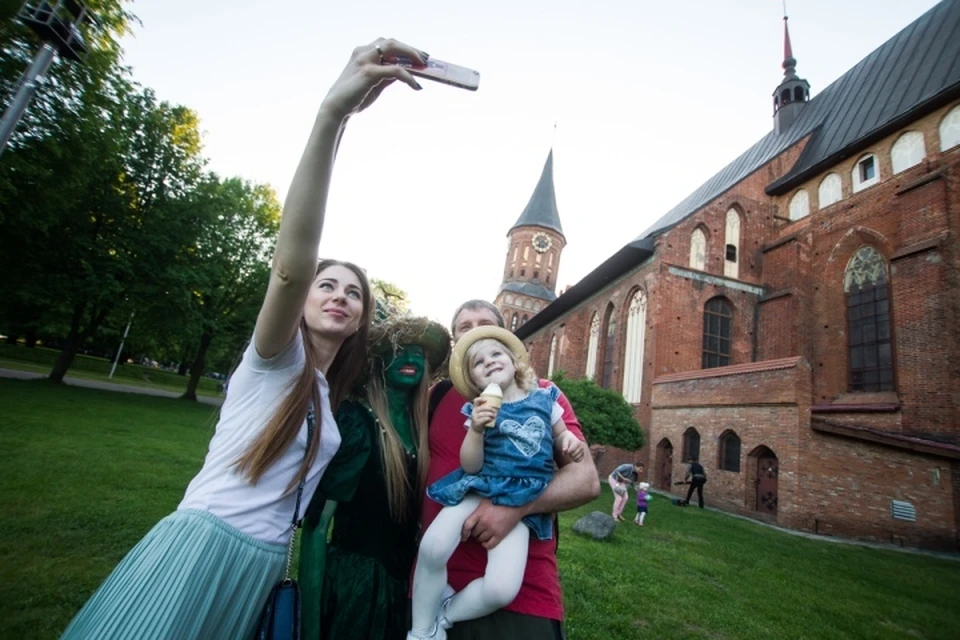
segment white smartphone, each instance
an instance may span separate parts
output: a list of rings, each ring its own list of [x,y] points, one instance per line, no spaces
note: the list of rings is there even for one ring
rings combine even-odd
[[[480,75],[478,71],[432,58],[428,58],[426,67],[416,67],[411,59],[404,57],[397,57],[395,64],[406,68],[412,75],[472,91],[477,91],[479,85]]]

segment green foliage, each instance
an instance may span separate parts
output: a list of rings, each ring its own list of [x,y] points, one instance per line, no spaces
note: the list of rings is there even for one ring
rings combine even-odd
[[[375,299],[386,308],[400,314],[406,313],[409,309],[408,293],[396,285],[390,282],[380,279],[372,278],[370,282]]]
[[[644,433],[634,417],[632,408],[619,393],[612,390],[599,387],[590,379],[568,379],[561,370],[553,375],[552,379],[568,398],[580,421],[585,435],[589,443],[608,445],[628,450],[640,449],[645,443]]]

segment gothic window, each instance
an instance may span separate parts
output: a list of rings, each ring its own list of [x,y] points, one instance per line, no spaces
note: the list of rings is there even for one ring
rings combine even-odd
[[[540,302],[534,302],[534,307],[533,305],[534,311],[538,312],[540,311],[542,307]]]
[[[558,340],[556,335],[553,335],[551,340],[548,364],[547,376],[548,378],[552,377],[556,363]]]
[[[702,229],[696,228],[691,235],[691,240],[689,264],[690,267],[701,271],[705,269],[706,255],[706,237]]]
[[[626,343],[624,351],[624,371],[623,394],[627,402],[639,403],[641,399],[647,302],[646,295],[642,290],[638,290],[632,297],[627,315]]]
[[[524,314],[521,320],[521,326],[527,323],[528,319],[528,315]]]
[[[829,173],[820,184],[818,194],[819,208],[823,209],[841,200],[842,198],[842,183],[838,174],[834,173]]]
[[[800,189],[793,197],[790,202],[789,209],[789,220],[799,220],[809,215],[809,197],[806,190]]]
[[[526,309],[531,309],[532,307],[532,301],[529,299],[525,299],[523,302],[523,308]]]
[[[597,364],[597,359],[599,342],[600,326],[600,319],[598,313],[595,312],[592,317],[589,334],[587,361],[585,376],[589,379],[595,379]]]
[[[730,365],[731,345],[732,312],[728,303],[722,298],[713,298],[705,304],[704,319],[702,368],[706,369]]]
[[[508,304],[512,304],[514,299],[513,295],[509,294],[508,293],[505,297],[505,302]]]
[[[518,325],[518,318],[519,318],[518,314],[514,313],[511,320],[510,325],[510,329],[511,331],[515,331],[517,329]]]
[[[924,137],[922,133],[918,131],[909,131],[900,136],[891,149],[891,160],[893,173],[897,174],[921,163],[925,156],[925,150]]]
[[[740,230],[741,222],[740,217],[736,210],[731,208],[727,211],[726,218],[726,242],[724,266],[724,275],[728,277],[735,278],[739,278],[738,267],[739,263],[738,258],[740,238]]]
[[[850,391],[888,391],[894,389],[888,279],[886,262],[876,249],[864,246],[860,248],[849,262],[844,277],[844,289],[846,298],[849,387]]]
[[[740,472],[741,440],[734,431],[728,430],[721,435],[719,441],[719,456],[718,467],[723,470]]]
[[[853,192],[855,193],[875,184],[879,181],[879,168],[876,156],[869,154],[861,158],[854,167],[852,172]]]
[[[700,434],[694,427],[690,427],[683,433],[683,444],[682,457],[683,461],[694,460],[699,460],[700,444]]]
[[[952,148],[960,143],[960,104],[952,109],[942,121],[939,128],[940,146],[940,151],[945,151]]]
[[[614,358],[614,347],[616,328],[616,315],[612,302],[608,307],[606,313],[606,331],[603,344],[603,365],[601,382],[601,386],[605,388],[610,388],[612,381]]]

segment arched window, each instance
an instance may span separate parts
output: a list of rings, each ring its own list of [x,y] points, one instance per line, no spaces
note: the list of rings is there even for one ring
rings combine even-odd
[[[854,165],[851,176],[853,185],[853,192],[856,193],[879,182],[880,177],[878,160],[874,154],[866,154]]]
[[[598,313],[595,312],[592,317],[589,334],[588,345],[588,351],[585,375],[588,379],[595,379],[596,371],[600,329],[600,319]]]
[[[739,249],[741,220],[737,211],[731,208],[727,211],[726,218],[726,236],[724,270],[724,275],[731,278],[739,278]]]
[[[525,299],[523,302],[523,308],[526,309],[531,309],[532,307],[532,301],[529,299]]]
[[[558,340],[556,335],[554,334],[551,340],[548,364],[547,376],[548,378],[552,377],[556,363]]]
[[[789,220],[798,220],[808,216],[809,214],[809,197],[806,190],[800,189],[793,197],[790,202],[789,209]]]
[[[704,315],[703,347],[702,366],[705,369],[730,365],[732,320],[732,311],[728,303],[722,298],[715,298],[708,301],[705,306]]]
[[[921,163],[925,156],[925,148],[924,137],[922,133],[918,131],[909,131],[900,136],[891,149],[891,161],[893,174],[897,174]]]
[[[960,104],[951,110],[945,117],[941,123],[939,128],[940,146],[940,151],[945,151],[952,148],[960,143]]]
[[[612,302],[608,307],[606,313],[606,330],[603,343],[603,366],[602,371],[601,386],[605,388],[610,388],[612,381],[614,358],[614,347],[616,328],[616,315]]]
[[[510,325],[510,329],[511,331],[515,331],[517,329],[518,325],[518,321],[519,317],[518,314],[514,313],[511,320]]]
[[[527,323],[528,319],[528,315],[524,314],[520,322],[521,326]]]
[[[646,294],[642,290],[638,290],[632,297],[628,311],[626,333],[626,343],[624,351],[624,369],[623,394],[627,402],[639,403],[641,398],[645,339],[645,328],[647,304]]]
[[[689,266],[694,269],[701,270],[705,270],[706,254],[706,237],[701,228],[696,228],[691,235],[691,240]]]
[[[695,460],[699,460],[700,444],[700,434],[694,427],[690,427],[683,433],[683,444],[682,457],[683,461]]]
[[[818,192],[819,208],[823,209],[841,200],[842,198],[842,183],[838,174],[834,173],[829,173],[820,184]]]
[[[850,391],[887,391],[894,390],[887,264],[878,251],[872,247],[864,246],[859,249],[848,264],[844,277],[844,289],[846,298],[849,387]]]
[[[505,297],[505,302],[508,304],[512,304],[514,299],[513,295],[509,294],[508,293]]]
[[[720,436],[719,443],[719,455],[718,468],[729,471],[740,472],[741,440],[733,430],[727,430]]]

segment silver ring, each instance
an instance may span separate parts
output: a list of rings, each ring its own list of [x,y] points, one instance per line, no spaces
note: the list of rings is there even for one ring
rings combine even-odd
[[[383,52],[380,46],[379,45],[375,45],[375,49],[379,57],[379,63],[382,65],[384,61],[384,57]]]

